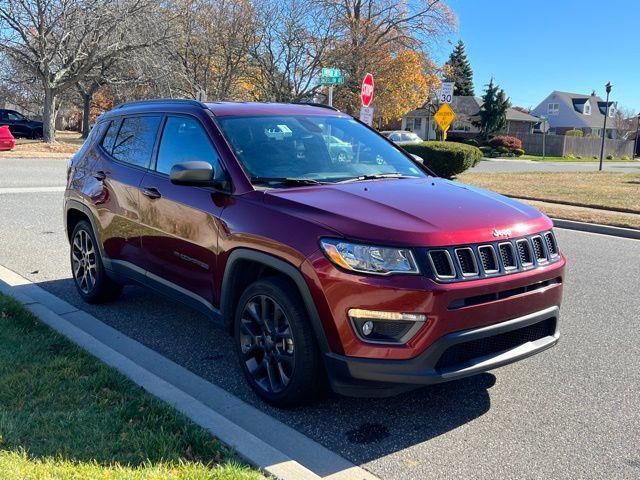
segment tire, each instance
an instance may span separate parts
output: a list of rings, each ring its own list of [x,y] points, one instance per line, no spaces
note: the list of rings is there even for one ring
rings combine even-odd
[[[234,338],[241,368],[247,381],[255,393],[266,402],[274,406],[283,408],[301,405],[315,398],[323,384],[324,378],[320,354],[308,316],[297,289],[285,278],[271,277],[254,282],[243,293],[238,303],[234,319]]]
[[[71,236],[70,253],[70,259],[72,274],[78,292],[85,302],[93,304],[105,303],[115,299],[122,293],[122,286],[110,279],[106,274],[96,239],[91,226],[88,222],[83,220],[77,223]]]

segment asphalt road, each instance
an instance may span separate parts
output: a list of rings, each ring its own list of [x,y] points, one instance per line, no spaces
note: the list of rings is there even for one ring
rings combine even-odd
[[[311,406],[288,411],[275,410],[259,402],[242,380],[228,337],[199,314],[142,289],[128,286],[120,300],[104,307],[82,304],[70,279],[67,242],[63,233],[61,191],[46,191],[46,187],[61,187],[64,161],[25,162],[21,168],[0,161],[0,263],[164,355],[291,426],[384,479],[472,478],[639,479],[640,475],[640,299],[640,243],[636,241],[559,229],[558,239],[569,260],[561,318],[562,342],[551,350],[526,360],[476,377],[424,389],[390,399],[374,400],[344,398],[329,393]]]
[[[471,170],[471,172],[528,172],[532,171],[547,172],[568,172],[591,171],[597,171],[599,166],[598,162],[538,162],[530,160],[498,160],[493,159],[482,161]],[[640,173],[640,162],[604,162],[603,171],[622,173]]]

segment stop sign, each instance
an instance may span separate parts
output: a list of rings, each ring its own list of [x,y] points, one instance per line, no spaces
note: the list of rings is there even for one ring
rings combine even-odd
[[[370,104],[373,98],[374,88],[374,80],[372,74],[366,73],[365,77],[362,84],[361,91],[361,99],[363,107],[369,107]]]

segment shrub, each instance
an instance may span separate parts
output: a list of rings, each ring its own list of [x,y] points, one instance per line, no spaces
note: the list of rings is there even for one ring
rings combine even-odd
[[[521,140],[515,137],[509,136],[496,136],[489,141],[490,146],[497,149],[501,147],[507,148],[509,150],[522,149],[522,144]]]
[[[511,149],[505,146],[500,146],[495,149],[500,153],[505,154],[510,153]]]
[[[475,139],[465,139],[467,140],[463,140],[462,143],[469,145],[478,147],[479,145],[478,141]]]
[[[592,158],[593,159],[597,160],[598,159],[600,158],[596,155],[593,155]]]
[[[568,136],[584,137],[584,132],[581,130],[575,129],[570,130],[566,131],[565,135]]]
[[[402,147],[410,153],[417,155],[424,159],[424,164],[435,173],[440,176],[447,178],[451,178],[476,165],[478,161],[482,158],[482,153],[480,149],[474,146],[453,142],[427,141],[422,143],[413,145],[406,145]]]
[[[629,156],[625,155],[621,157],[621,160],[626,161],[627,161],[631,160]]]
[[[485,155],[491,154],[492,148],[488,146],[481,146],[483,147],[479,147],[480,151]]]
[[[517,149],[514,149],[513,152],[515,156],[519,157],[523,155],[524,155],[525,151],[521,148]]]
[[[606,157],[607,160],[613,160],[614,158],[615,157],[611,154],[608,154]]]

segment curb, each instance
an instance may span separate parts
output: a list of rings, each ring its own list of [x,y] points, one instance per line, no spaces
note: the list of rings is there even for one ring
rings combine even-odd
[[[552,218],[555,227],[586,232],[620,237],[625,238],[640,240],[640,230],[597,224],[576,221],[556,218]]]
[[[608,212],[622,213],[636,215],[640,215],[640,213],[636,210],[619,207],[612,207],[606,208],[601,206],[568,201],[543,199],[543,198],[527,196],[521,196],[507,195],[512,198],[519,200],[526,200],[535,201],[552,205],[561,205],[577,207]]]
[[[0,292],[10,296],[22,303],[43,322],[105,363],[113,367],[145,390],[172,406],[235,450],[240,457],[272,477],[282,480],[377,480],[376,476],[357,466],[294,429],[244,402],[231,394],[109,326],[82,310],[78,309],[0,264]]]

